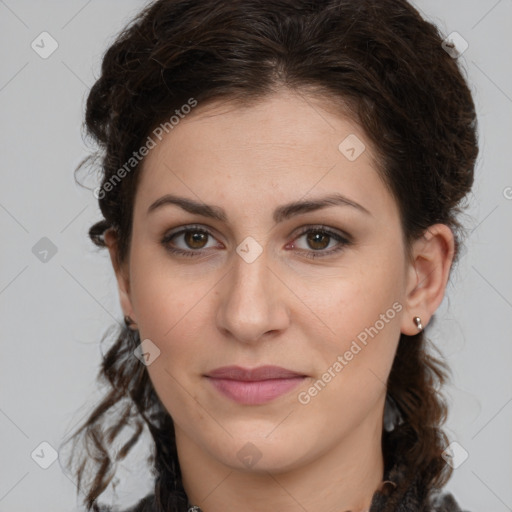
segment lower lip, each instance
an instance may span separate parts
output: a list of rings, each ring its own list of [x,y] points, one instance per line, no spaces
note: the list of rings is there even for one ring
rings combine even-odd
[[[238,403],[243,404],[256,405],[266,403],[290,391],[304,381],[305,377],[286,378],[257,381],[241,381],[207,377],[214,387],[222,394]]]

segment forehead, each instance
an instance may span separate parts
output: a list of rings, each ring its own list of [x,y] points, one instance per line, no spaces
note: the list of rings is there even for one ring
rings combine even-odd
[[[274,198],[295,200],[303,196],[338,191],[362,203],[372,203],[376,206],[389,207],[390,198],[378,172],[372,147],[361,127],[347,116],[329,111],[326,103],[309,96],[287,92],[272,95],[258,102],[245,106],[236,103],[218,102],[196,107],[159,140],[155,140],[156,145],[145,158],[136,201],[146,206],[160,194],[178,192],[196,199],[208,198],[215,194],[219,200],[229,200],[269,202]]]
[[[302,156],[312,155],[323,150],[337,150],[337,138],[357,133],[361,138],[365,137],[361,128],[345,114],[329,113],[329,106],[333,110],[327,99],[323,99],[285,90],[248,104],[237,102],[219,101],[209,102],[205,105],[200,104],[191,112],[180,119],[168,132],[163,134],[163,144],[158,144],[157,151],[152,151],[146,160],[150,163],[168,149],[175,149],[179,147],[183,150],[204,151],[241,152],[252,151],[274,156],[286,152],[286,148],[291,148]],[[370,151],[365,155],[370,157]]]

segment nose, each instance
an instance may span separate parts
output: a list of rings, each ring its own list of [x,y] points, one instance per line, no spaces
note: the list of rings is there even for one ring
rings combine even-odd
[[[275,335],[285,330],[289,324],[289,311],[285,303],[286,296],[285,287],[272,268],[270,268],[264,251],[255,261],[249,263],[235,253],[233,265],[225,279],[222,280],[217,315],[217,325],[223,334],[244,343],[253,344],[268,336]]]

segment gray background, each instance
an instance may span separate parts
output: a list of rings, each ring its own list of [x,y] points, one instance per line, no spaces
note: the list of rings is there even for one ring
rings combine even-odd
[[[100,216],[93,193],[74,184],[73,169],[89,151],[80,135],[85,98],[99,71],[101,56],[118,31],[145,3],[139,0],[44,1],[0,0],[0,39],[3,63],[0,69],[1,155],[0,222],[1,229],[0,298],[2,355],[0,363],[0,512],[78,510],[75,485],[57,461],[44,470],[30,456],[43,440],[58,450],[62,440],[92,407],[99,393],[95,380],[100,360],[99,341],[107,326],[122,319],[114,277],[106,251],[99,251],[88,241],[87,230]],[[473,91],[479,114],[481,150],[469,209],[463,219],[470,232],[460,263],[456,269],[430,335],[442,350],[453,370],[453,382],[447,389],[452,404],[446,430],[470,455],[455,471],[447,487],[465,510],[503,512],[512,510],[512,345],[511,341],[512,317],[512,174],[510,164],[512,105],[512,71],[510,67],[512,0],[417,0],[416,5],[447,34],[457,30],[470,45],[461,58]],[[129,503],[150,489],[150,478],[138,461],[147,448],[143,446],[120,475],[119,494],[122,502]],[[42,59],[30,46],[42,31],[48,31],[60,46],[48,59]],[[32,250],[46,236],[58,250],[43,263]],[[38,448],[40,462],[50,453]]]

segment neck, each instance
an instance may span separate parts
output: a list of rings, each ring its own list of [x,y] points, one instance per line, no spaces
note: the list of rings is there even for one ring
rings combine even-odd
[[[384,464],[381,445],[382,434],[381,421],[371,414],[347,436],[343,437],[337,445],[313,459],[286,471],[273,468],[248,471],[223,464],[201,448],[176,425],[175,429],[178,454],[184,488],[191,504],[197,505],[205,512],[236,512],[242,510],[249,512],[267,512],[272,509],[287,512],[307,511],[312,512],[335,512],[344,511],[361,512],[369,509],[374,492],[379,488],[383,478]]]

